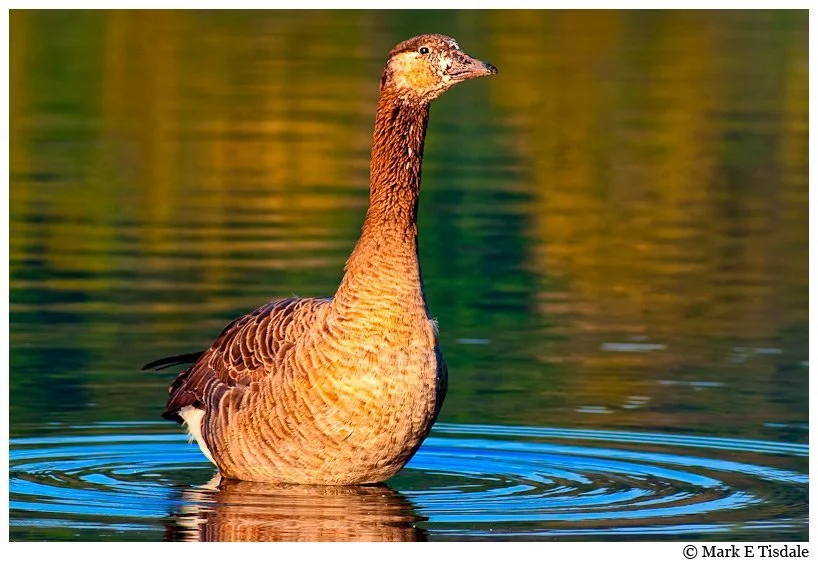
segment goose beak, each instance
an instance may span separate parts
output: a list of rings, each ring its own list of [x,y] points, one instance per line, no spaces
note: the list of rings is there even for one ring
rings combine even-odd
[[[476,59],[461,51],[457,51],[452,54],[451,63],[447,71],[448,75],[451,79],[459,82],[470,79],[497,74],[497,68],[490,64]]]

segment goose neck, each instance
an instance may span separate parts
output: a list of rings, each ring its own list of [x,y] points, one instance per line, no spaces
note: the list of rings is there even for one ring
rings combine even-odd
[[[364,230],[376,228],[381,231],[393,231],[389,228],[405,229],[415,225],[420,184],[423,152],[429,113],[429,104],[414,103],[382,94],[378,101],[370,168],[370,200]]]
[[[346,264],[345,275],[335,299],[341,309],[357,308],[364,304],[371,306],[378,304],[388,307],[423,305],[422,286],[417,253],[417,211],[424,143],[429,113],[428,104],[415,103],[397,98],[382,92],[378,102],[373,140],[370,175],[370,200],[360,239]]]

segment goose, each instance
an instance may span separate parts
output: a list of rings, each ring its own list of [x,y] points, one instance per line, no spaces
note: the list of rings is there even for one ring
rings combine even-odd
[[[416,221],[424,145],[431,102],[457,83],[497,73],[496,67],[467,55],[453,38],[438,34],[425,34],[403,41],[391,50],[380,80],[371,156],[369,205],[358,241],[345,265],[344,273],[334,298],[287,298],[273,301],[229,323],[208,350],[158,359],[142,368],[160,370],[174,365],[189,364],[173,381],[163,417],[185,425],[192,439],[225,479],[272,483],[351,485],[382,483],[396,474],[417,451],[439,414],[447,388],[447,368],[438,341],[438,328],[427,307],[418,256]]]

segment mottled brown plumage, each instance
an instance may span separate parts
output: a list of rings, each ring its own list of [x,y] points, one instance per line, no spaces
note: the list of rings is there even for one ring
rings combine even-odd
[[[440,409],[447,387],[447,369],[437,341],[437,328],[426,307],[418,259],[416,219],[422,159],[430,102],[457,82],[495,73],[496,69],[463,53],[454,40],[440,35],[424,35],[402,42],[391,51],[381,80],[372,150],[369,207],[359,240],[346,265],[344,277],[334,298],[312,299],[291,298],[272,302],[229,324],[208,351],[155,361],[151,367],[179,361],[195,363],[177,377],[170,389],[165,417],[185,422],[224,477],[249,481],[324,484],[361,484],[385,481],[400,470],[425,439]]]

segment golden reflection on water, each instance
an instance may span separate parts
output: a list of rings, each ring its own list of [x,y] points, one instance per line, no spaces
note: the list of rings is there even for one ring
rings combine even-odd
[[[224,482],[217,487],[188,489],[182,496],[186,503],[173,518],[175,522],[167,528],[166,538],[170,540],[195,541],[426,541],[426,531],[413,524],[421,519],[403,496],[386,486],[344,486],[276,485],[242,482]]]
[[[649,370],[661,374],[714,363],[712,349],[678,347],[703,335],[719,341],[766,340],[788,326],[807,323],[805,242],[808,228],[806,194],[804,131],[806,120],[803,65],[793,62],[779,71],[786,90],[757,86],[774,80],[756,56],[730,56],[731,48],[743,44],[749,50],[778,48],[803,57],[804,25],[779,45],[757,31],[764,16],[742,12],[715,18],[704,12],[647,13],[632,18],[619,12],[541,14],[537,17],[504,12],[504,23],[517,32],[498,37],[498,67],[515,76],[534,77],[510,90],[518,96],[495,97],[522,125],[515,149],[526,156],[533,176],[532,261],[544,279],[562,279],[571,290],[554,293],[545,284],[537,302],[545,316],[558,318],[567,341],[545,352],[544,358],[564,364],[568,355],[576,373],[569,386],[579,395],[582,388],[594,389],[597,402],[610,405],[612,398],[656,393],[626,375]],[[621,341],[650,339],[658,345],[650,354],[604,353],[599,344],[606,338]],[[550,56],[516,56],[517,52],[539,41]],[[599,376],[609,374],[613,381],[605,394],[599,394]],[[743,148],[734,139],[744,134],[760,145]],[[777,168],[798,170],[783,183]],[[771,362],[763,372],[774,379],[775,365]],[[670,423],[665,415],[654,423]],[[767,153],[782,156],[780,164]]]
[[[115,368],[109,352],[126,343],[145,343],[117,358],[121,374],[155,356],[147,342],[185,349],[202,346],[229,318],[277,296],[332,293],[358,232],[367,200],[367,164],[377,82],[386,51],[397,41],[420,31],[450,32],[471,52],[499,66],[500,74],[481,85],[465,85],[433,108],[421,208],[421,251],[431,311],[441,319],[441,338],[454,372],[444,418],[532,423],[672,425],[688,429],[729,405],[731,396],[687,397],[684,410],[675,405],[679,393],[659,380],[710,380],[750,388],[753,399],[735,413],[733,424],[786,417],[793,403],[770,404],[782,366],[806,361],[807,287],[807,30],[805,12],[740,11],[730,12],[522,11],[422,13],[386,12],[239,12],[119,11],[48,13],[13,11],[11,17],[11,275],[13,343],[70,347],[85,354],[90,342],[100,353],[86,362],[98,370]],[[733,348],[752,345],[783,349],[787,358],[757,355],[749,372],[725,361]],[[613,416],[578,416],[575,406],[621,407],[629,397],[648,397],[655,412],[624,410]],[[488,339],[491,359],[483,362],[460,338]],[[127,384],[144,388],[139,410],[157,403],[159,383]],[[16,379],[32,379],[28,358],[12,358]],[[480,400],[500,390],[512,393],[504,399]],[[623,350],[617,343],[656,346]]]

